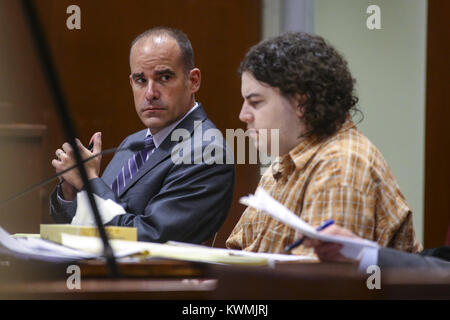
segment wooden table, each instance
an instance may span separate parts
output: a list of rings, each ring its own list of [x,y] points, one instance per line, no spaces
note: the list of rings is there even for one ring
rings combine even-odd
[[[81,275],[81,289],[68,289],[66,282],[70,274],[66,273],[67,265],[15,260],[2,258],[0,262],[0,299],[159,299],[163,300],[180,299],[236,300],[245,299],[260,300],[297,299],[450,299],[450,279],[446,280],[435,276],[429,272],[409,270],[395,270],[381,272],[381,289],[368,290],[366,282],[369,275],[358,273],[353,266],[342,264],[316,263],[295,263],[279,264],[272,268],[268,267],[236,266],[196,263],[162,259],[156,259],[138,263],[119,263],[121,278],[115,279],[108,277],[104,263],[96,261],[80,263]]]

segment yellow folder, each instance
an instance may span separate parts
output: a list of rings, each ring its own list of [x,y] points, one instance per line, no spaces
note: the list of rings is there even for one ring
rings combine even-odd
[[[49,240],[57,243],[62,244],[61,233],[83,236],[94,237],[99,237],[99,233],[97,228],[92,226],[79,226],[67,224],[40,224],[40,235],[41,239]],[[110,239],[115,239],[133,241],[137,241],[137,228],[129,227],[107,226],[105,230],[107,234]]]

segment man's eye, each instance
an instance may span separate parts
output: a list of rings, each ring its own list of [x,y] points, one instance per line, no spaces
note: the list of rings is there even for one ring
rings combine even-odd
[[[141,84],[145,83],[147,81],[143,78],[136,78],[135,81],[136,83]]]
[[[260,104],[261,101],[249,101],[249,104],[254,107],[255,107],[259,104]]]
[[[163,81],[167,81],[170,80],[171,76],[169,75],[163,75],[159,78]]]

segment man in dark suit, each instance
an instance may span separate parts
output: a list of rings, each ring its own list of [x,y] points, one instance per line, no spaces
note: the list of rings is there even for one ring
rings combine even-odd
[[[419,254],[414,254],[388,248],[378,247],[380,248],[367,248],[363,250],[362,254],[358,260],[349,259],[341,254],[342,245],[335,243],[325,242],[315,239],[305,239],[303,245],[309,248],[313,248],[321,261],[353,263],[359,264],[361,270],[365,270],[369,265],[378,265],[381,269],[394,268],[431,268],[443,275],[450,278],[450,261],[431,256],[427,256],[426,252]],[[319,232],[323,234],[331,235],[354,238],[360,238],[347,229],[336,225],[333,225]],[[441,251],[449,252],[450,247],[440,247]]]
[[[231,205],[234,185],[234,165],[225,163],[226,145],[214,125],[208,118],[200,103],[195,102],[195,93],[199,90],[201,77],[200,69],[194,67],[193,51],[189,40],[185,34],[175,29],[158,27],[149,30],[138,36],[132,43],[130,53],[130,81],[137,113],[144,125],[148,128],[128,136],[118,148],[125,148],[136,142],[145,142],[145,148],[138,152],[117,152],[99,179],[100,158],[85,163],[87,174],[96,194],[104,199],[111,199],[124,208],[125,213],[115,216],[106,225],[137,227],[139,240],[162,242],[173,240],[200,243],[212,237],[222,224]],[[77,170],[72,170],[63,175],[64,179],[51,195],[50,204],[51,214],[57,223],[70,223],[77,209],[76,195],[84,186]],[[58,173],[75,163],[72,149],[66,142],[56,153],[57,158],[51,162]],[[77,141],[83,159],[101,151],[101,132],[92,136],[93,150],[89,150]],[[213,145],[216,157],[213,162],[197,158]],[[209,129],[216,133],[214,142],[196,141]],[[183,145],[183,156],[177,158]]]

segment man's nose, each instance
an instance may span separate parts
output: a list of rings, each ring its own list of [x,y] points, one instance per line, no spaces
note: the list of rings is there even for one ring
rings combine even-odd
[[[159,99],[160,94],[154,81],[149,80],[147,86],[146,91],[145,98],[149,101],[156,99]]]
[[[252,113],[251,113],[249,109],[244,102],[241,109],[239,116],[240,121],[247,123],[250,123],[254,121],[254,117]]]

